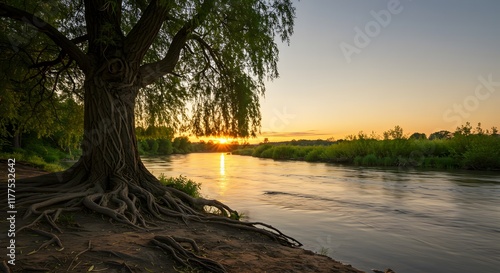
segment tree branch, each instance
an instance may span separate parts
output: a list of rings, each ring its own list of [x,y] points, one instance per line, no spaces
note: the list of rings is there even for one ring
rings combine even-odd
[[[144,87],[152,83],[153,83],[161,77],[172,72],[178,62],[181,52],[184,47],[189,36],[206,18],[212,10],[214,6],[214,0],[205,0],[202,4],[198,11],[198,13],[185,23],[183,27],[179,30],[173,38],[170,46],[165,56],[162,60],[156,62],[145,64],[140,67],[141,83]]]
[[[226,70],[224,63],[221,61],[220,56],[202,37],[196,34],[192,34],[191,36],[190,34],[190,39],[192,39],[198,42],[202,48],[208,50],[209,53],[212,58],[216,64],[220,71],[222,71]]]
[[[40,32],[45,34],[57,45],[62,48],[63,51],[70,56],[71,59],[75,60],[78,65],[83,72],[86,73],[90,71],[90,63],[86,55],[77,47],[75,43],[70,40],[60,32],[57,29],[40,18],[30,13],[25,11],[8,5],[0,2],[0,17],[4,17],[23,22],[32,26],[36,28]]]
[[[30,66],[30,68],[48,67],[53,66],[57,64],[61,63],[66,56],[66,52],[63,50],[57,55],[59,56],[55,59],[50,61],[38,62],[37,62]],[[73,42],[76,44],[82,43],[88,39],[87,35],[82,35],[84,36],[80,36],[71,40]]]
[[[171,2],[160,4],[158,0],[152,0],[137,23],[129,33],[125,39],[124,46],[129,61],[139,63],[141,62],[144,56],[156,37],[164,21],[167,20],[170,3]]]

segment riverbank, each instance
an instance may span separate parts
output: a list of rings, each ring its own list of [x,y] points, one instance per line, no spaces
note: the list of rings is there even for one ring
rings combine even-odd
[[[64,233],[57,234],[63,247],[51,244],[34,253],[47,239],[26,229],[16,236],[16,265],[11,267],[12,272],[74,272],[122,272],[128,270],[127,272],[199,272],[193,269],[184,268],[174,264],[170,255],[159,250],[150,243],[155,236],[170,236],[185,237],[195,240],[200,249],[197,255],[217,261],[225,267],[228,272],[336,272],[355,273],[362,272],[349,265],[345,265],[330,258],[301,248],[294,248],[283,246],[260,234],[236,228],[214,224],[191,222],[187,226],[181,219],[173,218],[154,222],[158,227],[151,231],[135,230],[120,224],[113,224],[94,213],[76,212],[66,214],[61,218],[59,223]],[[47,173],[30,166],[16,162],[16,175],[18,179],[41,175]],[[6,220],[1,220],[2,230],[8,230]],[[6,176],[4,168],[1,168],[0,175],[2,182]],[[19,219],[16,224],[18,228],[28,223]],[[3,160],[0,164],[6,164]]]
[[[255,147],[235,150],[231,153],[238,155],[242,155],[279,160],[291,160],[315,162],[335,163],[358,166],[367,166],[416,168],[450,170],[456,169],[473,170],[500,170],[500,137],[496,135],[479,135],[458,135],[448,139],[392,139],[382,140],[365,138],[332,142],[328,145],[314,146],[303,146],[295,145],[293,141],[285,144],[278,144],[268,143],[259,145]]]

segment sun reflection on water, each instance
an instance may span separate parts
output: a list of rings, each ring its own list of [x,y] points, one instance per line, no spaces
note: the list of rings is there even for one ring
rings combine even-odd
[[[221,177],[224,177],[225,175],[225,155],[222,153],[221,152],[220,159],[220,173]]]
[[[224,153],[221,153],[220,156],[220,176],[218,184],[219,190],[219,194],[223,196],[226,191],[227,187],[226,173],[225,162],[225,157]]]

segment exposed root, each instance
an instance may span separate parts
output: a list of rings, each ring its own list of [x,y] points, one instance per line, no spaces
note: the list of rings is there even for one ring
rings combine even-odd
[[[90,250],[91,250],[91,241],[89,240],[87,249],[84,250],[75,255],[75,256],[68,267],[67,271],[70,272],[71,267],[76,260],[77,260],[80,255]]]
[[[203,268],[209,272],[223,273],[227,272],[221,264],[215,261],[205,258],[198,256],[191,251],[186,250],[179,242],[189,242],[195,251],[199,249],[198,248],[195,242],[191,240],[185,239],[181,239],[178,242],[174,237],[168,236],[156,236],[152,241],[154,245],[166,251],[173,256],[174,260],[186,267],[199,267]]]
[[[128,172],[137,174],[132,178],[121,173],[116,173],[112,175],[87,175],[77,168],[71,174],[58,174],[59,178],[64,177],[66,184],[59,181],[47,185],[47,181],[34,180],[21,182],[19,192],[20,198],[18,205],[26,207],[25,218],[34,215],[38,215],[33,221],[19,230],[28,229],[51,239],[30,254],[35,253],[50,244],[55,243],[63,250],[63,246],[56,234],[35,227],[44,220],[52,230],[63,233],[57,224],[59,218],[62,213],[76,211],[85,208],[103,215],[107,216],[115,222],[125,224],[141,230],[149,230],[150,226],[148,219],[155,219],[165,220],[170,217],[175,217],[181,219],[187,224],[191,221],[207,222],[234,227],[259,233],[269,237],[284,245],[293,247],[301,246],[300,242],[284,234],[272,226],[258,222],[242,222],[229,218],[238,214],[228,206],[216,200],[209,200],[202,198],[195,198],[179,190],[162,185],[157,179],[144,169]],[[194,241],[184,238],[162,237],[155,237],[152,243],[156,246],[170,253],[177,262],[188,267],[198,267],[214,272],[225,272],[224,268],[218,263],[206,258],[200,257],[193,253],[199,251],[198,247]],[[219,211],[218,215],[207,213],[207,207]],[[189,243],[191,250],[184,249],[179,243]],[[127,269],[128,265],[121,265]]]
[[[106,263],[116,266],[118,266],[127,270],[127,272],[134,273],[134,272],[125,262],[121,263],[120,263],[113,261],[106,261]]]
[[[11,271],[6,262],[4,260],[0,265],[0,269],[2,273],[11,273]]]
[[[34,229],[30,228],[32,231],[43,236],[49,237],[51,239],[50,240],[42,244],[38,249],[27,254],[30,255],[31,255],[37,252],[43,248],[53,243],[55,243],[61,248],[56,251],[60,251],[64,250],[64,248],[61,241],[58,236],[52,233],[37,229]]]

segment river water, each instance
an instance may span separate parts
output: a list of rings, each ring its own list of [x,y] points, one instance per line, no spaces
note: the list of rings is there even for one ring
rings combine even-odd
[[[176,176],[183,175],[201,184],[203,197],[220,200],[239,212],[243,212],[247,221],[261,221],[270,224],[303,243],[305,248],[328,255],[337,260],[368,272],[373,268],[380,269],[391,268],[399,273],[444,272],[492,272],[500,272],[500,173],[426,171],[349,167],[320,163],[280,161],[219,153],[201,153],[157,158],[144,158],[145,165],[156,175]]]

